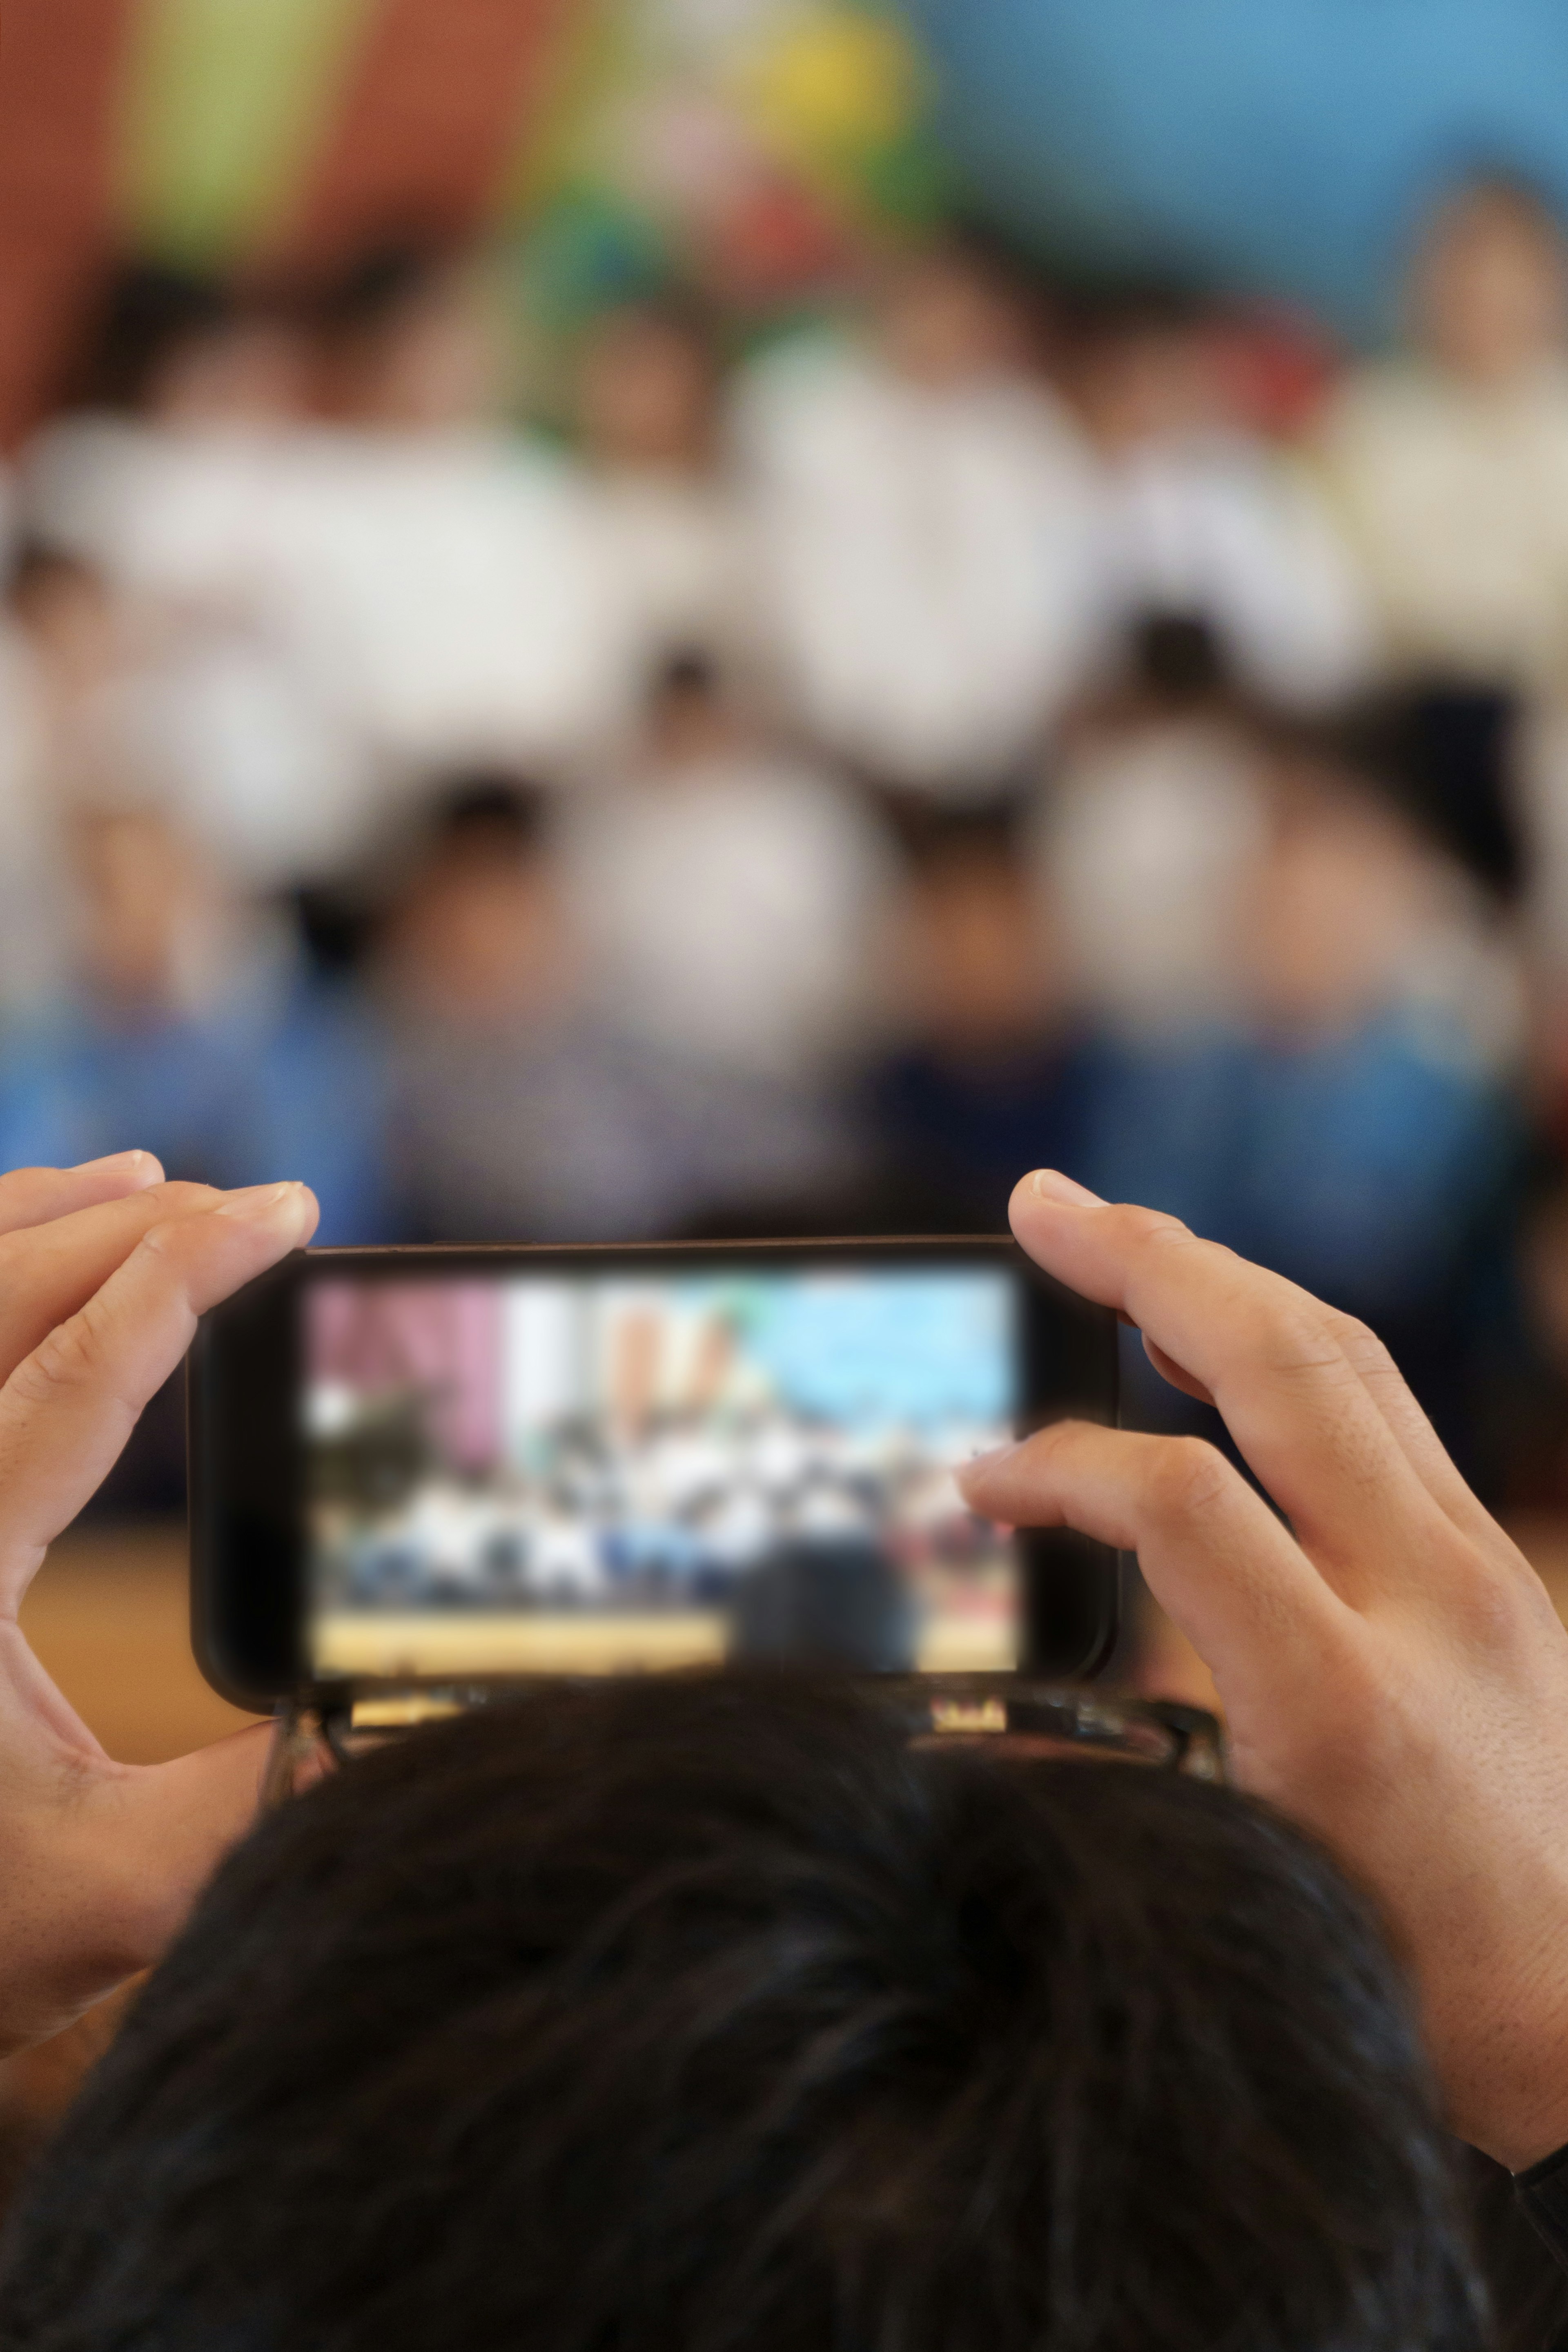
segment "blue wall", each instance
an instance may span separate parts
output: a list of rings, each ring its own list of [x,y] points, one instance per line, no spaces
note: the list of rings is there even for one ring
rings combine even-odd
[[[941,131],[966,179],[996,215],[1092,265],[1126,269],[1166,268],[1307,299],[1351,331],[1374,335],[1392,323],[1398,257],[1413,215],[1430,191],[1478,163],[1526,174],[1568,204],[1568,0],[905,0],[944,79]]]

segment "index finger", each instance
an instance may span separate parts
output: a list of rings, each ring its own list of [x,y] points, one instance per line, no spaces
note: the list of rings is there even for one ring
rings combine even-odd
[[[116,1201],[162,1181],[164,1170],[150,1152],[133,1150],[85,1162],[72,1168],[26,1167],[0,1174],[0,1234],[38,1225],[80,1210]]]
[[[1207,1387],[1246,1459],[1288,1516],[1300,1538],[1349,1598],[1361,1598],[1356,1587],[1412,1568],[1412,1527],[1449,1528],[1339,1340],[1334,1313],[1295,1286],[1192,1234],[1176,1220],[1146,1210],[1071,1198],[1076,1188],[1025,1181],[1014,1192],[1009,1213],[1019,1239],[1039,1263],[1082,1295],[1120,1310]]]

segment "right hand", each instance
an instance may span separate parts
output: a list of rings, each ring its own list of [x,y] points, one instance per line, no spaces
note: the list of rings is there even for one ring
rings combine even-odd
[[[1211,1399],[1282,1519],[1208,1444],[1066,1423],[967,1466],[961,1484],[977,1511],[1009,1524],[1070,1527],[1136,1554],[1150,1589],[1211,1670],[1228,1718],[1235,1779],[1311,1829],[1375,1897],[1413,1970],[1427,2039],[1454,2130],[1518,2170],[1568,2142],[1568,1636],[1530,1564],[1466,1486],[1382,1345],[1364,1327],[1157,1213],[1103,1202],[1046,1171],[1017,1187],[1010,1213],[1019,1242],[1051,1274],[1141,1328],[1155,1367],[1187,1391]]]

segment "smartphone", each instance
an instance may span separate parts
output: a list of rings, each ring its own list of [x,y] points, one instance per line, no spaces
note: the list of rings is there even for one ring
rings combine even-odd
[[[975,1239],[559,1247],[323,1249],[298,1253],[202,1318],[188,1370],[194,1649],[217,1690],[250,1708],[327,1692],[771,1662],[877,1673],[1087,1675],[1103,1662],[1117,1634],[1117,1555],[1076,1535],[998,1529],[964,1508],[951,1475],[971,1454],[1067,1415],[1114,1422],[1117,1400],[1116,1321],[1040,1274],[1010,1240]]]

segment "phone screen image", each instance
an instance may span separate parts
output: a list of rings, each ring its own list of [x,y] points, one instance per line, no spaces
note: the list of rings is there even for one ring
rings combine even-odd
[[[1015,1434],[1021,1378],[1020,1298],[1002,1265],[757,1266],[646,1273],[604,1268],[386,1278],[324,1274],[302,1297],[307,1649],[318,1676],[601,1674],[747,1661],[834,1663],[871,1671],[1005,1671],[1019,1657],[1020,1576],[1015,1539],[965,1509],[951,1475],[956,1464]]]

